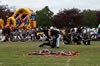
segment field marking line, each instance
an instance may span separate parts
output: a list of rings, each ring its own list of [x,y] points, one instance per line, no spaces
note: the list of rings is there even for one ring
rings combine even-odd
[[[67,63],[66,62],[65,66],[69,66],[70,60],[71,62],[71,58],[68,58]]]
[[[28,64],[66,64],[64,63],[25,63]],[[0,63],[1,64],[24,64],[22,63]]]

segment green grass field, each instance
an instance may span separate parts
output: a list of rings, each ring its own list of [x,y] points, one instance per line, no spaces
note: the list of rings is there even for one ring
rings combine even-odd
[[[55,49],[51,49],[50,47],[39,48],[38,46],[44,42],[0,42],[0,66],[100,66],[100,42],[98,41],[96,42],[92,42],[92,44],[87,46],[85,45],[63,45],[61,41],[60,46],[60,48],[59,49],[53,48]],[[46,49],[60,51],[78,51],[80,53],[79,56],[75,56],[69,57],[70,56],[64,57],[66,56],[48,56],[50,57],[44,56],[31,56],[33,57],[27,56],[22,56],[24,55],[28,55],[28,53],[36,50],[40,50],[41,49]]]

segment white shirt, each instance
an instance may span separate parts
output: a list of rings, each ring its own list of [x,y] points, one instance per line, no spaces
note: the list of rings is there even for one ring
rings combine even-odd
[[[0,29],[0,34],[2,34],[2,29]]]

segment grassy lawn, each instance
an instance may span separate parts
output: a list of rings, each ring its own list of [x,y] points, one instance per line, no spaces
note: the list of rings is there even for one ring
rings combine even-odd
[[[100,66],[100,42],[98,41],[96,42],[92,42],[92,44],[87,46],[85,45],[63,45],[61,41],[60,46],[60,48],[59,49],[53,48],[55,49],[51,49],[50,47],[39,48],[38,46],[44,42],[0,42],[0,66]],[[50,57],[44,56],[27,56],[29,52],[36,51],[34,50],[39,50],[42,49],[46,49],[60,51],[78,51],[80,53],[79,56],[75,56],[71,57],[67,56],[68,57],[62,56],[48,56]]]

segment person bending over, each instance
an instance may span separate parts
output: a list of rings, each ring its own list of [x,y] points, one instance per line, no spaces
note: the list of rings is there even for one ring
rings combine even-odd
[[[40,47],[42,47],[46,45],[51,46],[51,48],[55,48],[56,47],[57,39],[59,35],[59,33],[56,29],[55,31],[53,27],[52,26],[48,32],[48,34],[50,38],[48,43],[44,43],[39,46]],[[58,46],[57,48],[59,48]]]

